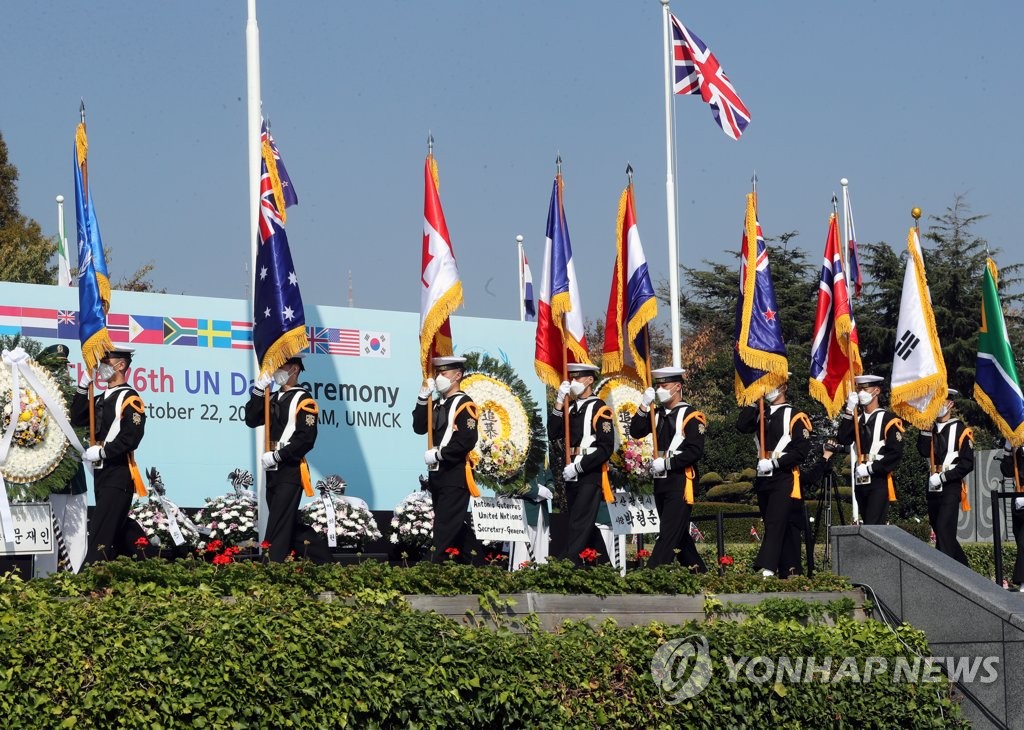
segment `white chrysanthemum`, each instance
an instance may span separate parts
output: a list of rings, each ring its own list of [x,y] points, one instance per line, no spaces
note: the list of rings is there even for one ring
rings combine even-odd
[[[68,442],[62,431],[51,422],[50,415],[43,407],[41,398],[27,387],[25,380],[20,378],[21,400],[25,408],[14,427],[24,426],[13,441],[5,463],[0,468],[0,472],[7,481],[15,483],[30,483],[40,480],[52,472],[64,457]],[[49,372],[34,361],[28,361],[29,366],[44,388],[51,401],[68,417],[59,385]],[[7,421],[11,420],[13,413],[11,372],[9,366],[0,366],[0,404],[6,400],[3,410]]]

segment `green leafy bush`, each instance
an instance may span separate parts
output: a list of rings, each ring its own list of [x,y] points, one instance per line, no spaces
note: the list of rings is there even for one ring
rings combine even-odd
[[[462,625],[433,613],[412,611],[384,591],[360,590],[354,605],[315,601],[272,583],[226,602],[208,584],[165,593],[143,584],[86,599],[56,600],[34,583],[0,586],[0,641],[5,648],[0,661],[0,712],[7,728],[293,728],[338,727],[492,728],[501,727],[562,728],[624,727],[629,728],[817,727],[850,726],[863,721],[879,727],[965,727],[945,685],[894,683],[877,675],[870,681],[755,683],[742,676],[729,682],[727,658],[743,656],[832,656],[836,657],[905,656],[908,651],[887,628],[875,622],[857,623],[839,616],[834,627],[775,621],[753,614],[747,621],[624,628],[566,623],[559,633],[547,633],[527,625],[524,634]],[[707,636],[713,666],[711,684],[693,699],[667,705],[651,675],[652,656],[662,643],[696,633]],[[898,636],[919,651],[928,652],[922,632],[901,626]]]
[[[749,504],[754,496],[752,489],[752,483],[748,482],[737,482],[720,484],[709,489],[706,495],[707,500],[711,501]]]
[[[718,472],[711,471],[702,475],[699,480],[699,485],[704,486],[712,487],[724,482],[724,480]]]

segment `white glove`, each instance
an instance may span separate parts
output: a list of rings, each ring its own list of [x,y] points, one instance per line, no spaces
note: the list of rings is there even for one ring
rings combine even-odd
[[[564,467],[563,472],[563,479],[566,481],[575,481],[578,475],[578,467],[576,463],[570,463]]]
[[[757,473],[760,475],[767,475],[773,471],[774,467],[772,460],[768,459],[759,459],[757,466]]]
[[[942,475],[938,473],[930,474],[929,481],[929,485],[932,487],[938,487],[942,485]]]
[[[562,407],[566,398],[570,392],[571,387],[569,381],[563,381],[559,386],[556,397],[556,409],[561,410]]]
[[[278,462],[276,456],[276,452],[269,451],[262,454],[261,459],[261,463],[265,470],[276,466]]]
[[[418,400],[425,401],[429,398],[435,389],[435,382],[433,378],[428,378],[418,394]]]
[[[546,501],[553,499],[553,492],[546,486],[540,485],[542,486],[538,486],[538,497]]]
[[[666,460],[662,456],[657,458],[653,459],[651,466],[652,474],[657,475],[663,474],[667,471],[666,464]]]
[[[1013,447],[1009,440],[1005,440],[1004,442],[1003,449],[1008,453],[1012,453],[1013,449]]]
[[[1024,510],[1024,498],[1015,498],[1014,503],[1014,509],[1019,510]]]
[[[855,476],[862,479],[870,476],[869,468],[867,464],[857,464],[855,471]]]
[[[433,466],[439,462],[439,452],[438,448],[434,448],[427,450],[424,454],[424,461],[427,466]]]
[[[86,449],[82,456],[83,460],[92,463],[100,462],[103,458],[102,448],[99,444],[90,446]]]
[[[649,387],[642,393],[641,402],[641,406],[644,410],[648,410],[650,406],[656,399],[656,393],[654,387]]]
[[[83,369],[82,374],[78,381],[78,387],[83,389],[87,389],[92,381],[91,375],[87,369]]]
[[[851,414],[855,413],[857,406],[859,402],[857,392],[851,392],[848,396],[846,404],[846,411]]]
[[[254,382],[254,387],[259,390],[266,390],[273,382],[273,374],[261,374]]]

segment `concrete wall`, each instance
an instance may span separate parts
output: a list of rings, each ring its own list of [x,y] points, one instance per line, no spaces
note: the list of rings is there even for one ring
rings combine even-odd
[[[882,607],[897,619],[925,631],[933,657],[964,658],[969,661],[977,657],[997,657],[998,677],[994,682],[964,682],[960,688],[965,712],[975,728],[1024,728],[1024,594],[1006,591],[895,526],[854,526],[832,528],[832,569],[855,583],[870,586]]]

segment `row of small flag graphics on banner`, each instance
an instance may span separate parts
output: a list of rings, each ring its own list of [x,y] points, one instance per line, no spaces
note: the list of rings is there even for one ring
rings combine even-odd
[[[107,328],[113,343],[165,345],[253,350],[252,322],[182,317],[110,313],[107,317]],[[79,313],[71,310],[10,306],[0,306],[0,335],[72,339],[79,337]],[[311,353],[344,356],[390,357],[390,333],[357,329],[308,326],[307,331]]]

